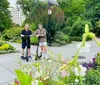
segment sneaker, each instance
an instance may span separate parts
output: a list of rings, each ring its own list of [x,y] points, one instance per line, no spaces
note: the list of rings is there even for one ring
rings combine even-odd
[[[33,58],[31,56],[27,56],[31,59]]]
[[[26,58],[23,56],[21,56],[21,59],[24,60]]]
[[[39,60],[42,56],[42,51],[39,56],[38,54],[38,56]]]

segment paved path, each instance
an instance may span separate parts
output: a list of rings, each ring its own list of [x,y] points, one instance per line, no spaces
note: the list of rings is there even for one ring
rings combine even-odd
[[[15,77],[14,70],[15,68],[16,70],[19,66],[19,64],[17,62],[18,57],[21,55],[20,50],[21,52],[21,47],[20,49],[21,45],[20,44],[12,43],[11,43],[15,48],[16,46],[16,49],[20,52],[7,54],[0,55],[0,85],[8,85],[8,83],[11,83],[12,84]],[[67,59],[68,57],[71,58],[72,58],[72,57],[76,52],[77,49],[76,46],[78,43],[79,42],[75,42],[75,43],[60,47],[49,47],[49,49],[53,51],[55,53],[61,53],[63,57],[63,59]],[[80,56],[85,56],[85,58],[83,59],[79,59],[80,62],[84,61],[87,62],[85,61],[89,62],[87,61],[92,61],[92,58],[95,57],[96,53],[99,52],[100,52],[100,47],[97,46],[94,41],[89,41],[88,43],[91,45],[90,52],[88,52],[80,53]],[[32,54],[35,54],[36,48],[36,46],[32,46],[31,51]]]

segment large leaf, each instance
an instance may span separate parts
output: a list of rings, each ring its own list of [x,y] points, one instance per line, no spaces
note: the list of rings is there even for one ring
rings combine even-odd
[[[17,76],[18,80],[19,80],[21,85],[29,85],[31,83],[32,79],[32,77],[25,73],[20,70],[15,70],[15,72]]]

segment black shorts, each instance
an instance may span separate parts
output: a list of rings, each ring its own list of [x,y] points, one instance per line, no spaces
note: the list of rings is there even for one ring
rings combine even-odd
[[[31,42],[22,41],[22,48],[25,49],[26,45],[29,50],[31,48],[30,43]]]

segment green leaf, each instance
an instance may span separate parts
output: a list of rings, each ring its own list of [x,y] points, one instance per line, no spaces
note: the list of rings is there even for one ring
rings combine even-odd
[[[40,82],[39,80],[38,85],[44,85],[44,84],[41,80]]]
[[[21,85],[29,85],[31,83],[32,79],[32,77],[25,73],[20,70],[15,70],[15,72],[19,81],[20,81]]]

